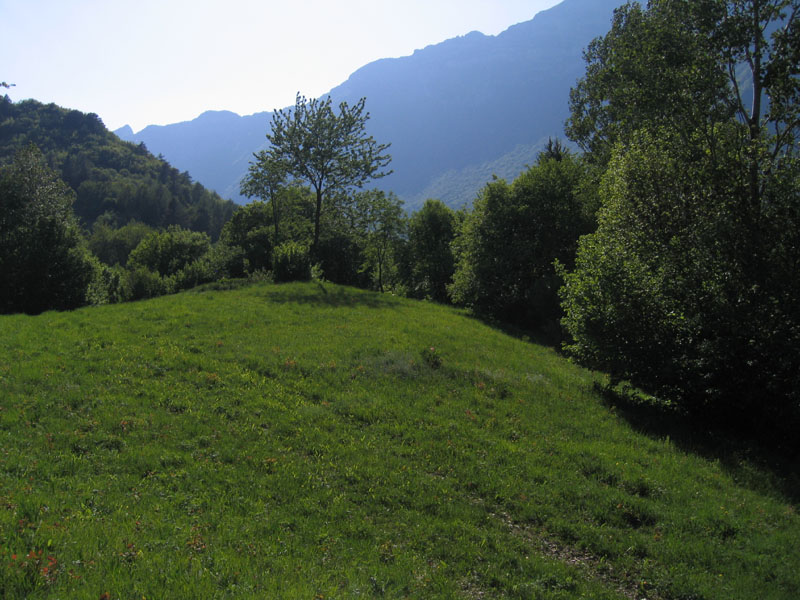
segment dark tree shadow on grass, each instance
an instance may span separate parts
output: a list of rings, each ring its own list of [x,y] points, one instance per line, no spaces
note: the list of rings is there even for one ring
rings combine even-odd
[[[400,300],[389,294],[382,294],[335,285],[329,285],[315,281],[313,285],[296,286],[291,284],[277,284],[269,286],[264,290],[263,296],[271,302],[282,304],[287,303],[294,303],[318,306],[337,307],[399,308]]]
[[[630,424],[636,431],[657,439],[667,439],[683,451],[717,461],[738,484],[758,492],[772,495],[779,494],[790,503],[796,506],[800,501],[800,446],[794,429],[787,424],[756,427],[743,423],[733,424],[716,422],[708,418],[700,418],[645,398],[631,388],[620,385],[613,387],[606,385],[596,385],[605,403]]]

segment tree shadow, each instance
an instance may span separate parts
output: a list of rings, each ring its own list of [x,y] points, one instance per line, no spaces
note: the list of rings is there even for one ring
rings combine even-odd
[[[747,428],[744,424],[732,425],[701,418],[645,398],[631,387],[595,384],[597,389],[606,404],[629,423],[634,430],[655,439],[667,439],[682,451],[698,455],[718,462],[737,484],[767,495],[781,495],[782,499],[796,506],[800,501],[800,471],[797,466],[800,459],[800,446],[797,439],[788,432],[768,436],[763,429]]]
[[[533,328],[525,328],[502,321],[483,314],[468,311],[464,313],[465,317],[479,322],[503,334],[525,342],[549,348],[563,355],[562,345],[565,339],[564,332],[559,322],[555,320],[548,320]]]
[[[317,306],[354,308],[359,307],[376,308],[398,308],[400,303],[399,299],[389,294],[382,294],[336,285],[329,285],[322,282],[313,282],[313,285],[276,284],[267,287],[263,296],[271,302],[282,304],[294,303]]]

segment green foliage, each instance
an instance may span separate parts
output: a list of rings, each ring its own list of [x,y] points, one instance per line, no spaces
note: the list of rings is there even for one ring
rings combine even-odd
[[[357,230],[361,238],[363,262],[360,269],[370,274],[375,288],[382,292],[384,291],[384,283],[393,283],[396,279],[396,249],[404,233],[406,223],[401,200],[391,193],[387,194],[380,190],[368,190],[356,194],[354,200],[354,217]]]
[[[746,416],[750,424],[757,414],[780,412],[783,419],[800,408],[796,390],[800,388],[800,358],[791,348],[800,348],[800,289],[792,272],[800,259],[800,198],[794,183],[772,190],[768,207],[760,216],[749,211],[747,165],[733,147],[717,149],[720,154],[727,151],[727,159],[716,164],[702,149],[702,141],[686,147],[682,138],[666,132],[651,134],[642,132],[614,155],[604,182],[598,231],[581,241],[575,272],[565,276],[565,325],[575,341],[567,348],[583,361],[670,399],[678,400],[696,412],[712,411],[716,419]],[[761,222],[755,230],[752,225],[754,218]],[[770,405],[764,406],[764,396],[770,397]]]
[[[423,349],[421,353],[421,357],[424,363],[433,369],[438,369],[442,366],[443,360],[440,354],[435,347],[431,346]]]
[[[290,241],[282,244],[275,248],[273,259],[273,269],[274,281],[278,283],[282,282],[297,281],[308,281],[311,277],[311,260],[310,253],[307,247],[297,242]]]
[[[325,284],[252,285],[231,291],[189,292],[137,303],[87,308],[70,313],[0,316],[0,582],[4,598],[97,600],[101,598],[372,598],[539,598],[549,600],[646,598],[795,600],[800,583],[800,519],[796,507],[800,487],[794,462],[783,471],[771,470],[756,453],[722,436],[705,445],[692,429],[646,430],[593,390],[604,378],[569,363],[553,351],[510,337],[449,307]],[[443,360],[439,368],[429,368],[419,354],[431,345]]]
[[[273,216],[266,202],[256,201],[238,208],[228,222],[224,226],[219,240],[232,249],[238,257],[231,269],[231,275],[241,277],[250,272],[271,268],[272,262],[272,251],[274,244],[270,232]]]
[[[177,271],[172,278],[174,290],[176,291],[193,288],[200,285],[220,281],[237,274],[231,272],[231,265],[237,263],[237,257],[234,250],[222,243],[217,243],[206,252]]]
[[[88,240],[88,246],[92,253],[101,261],[107,265],[119,265],[124,267],[132,250],[138,246],[142,240],[154,232],[154,228],[139,222],[133,221],[119,228],[112,227],[107,220],[102,217],[95,222]]]
[[[0,271],[2,278],[0,285],[0,313],[25,312],[33,314],[52,309],[71,309],[85,304],[87,288],[92,278],[93,268],[72,212],[73,193],[54,172],[43,164],[43,156],[35,146],[30,146],[18,152],[12,165],[0,172]]]
[[[719,68],[714,55],[715,33],[706,20],[694,20],[686,13],[707,10],[718,1],[694,3],[657,0],[644,8],[641,2],[628,2],[615,11],[611,30],[604,36],[593,40],[585,52],[586,74],[570,92],[571,115],[567,122],[566,134],[584,150],[592,161],[606,165],[614,145],[645,124],[674,128],[689,135],[708,120],[719,121],[732,115],[728,92],[726,71]]]
[[[401,267],[404,273],[403,279],[409,296],[422,299],[429,299],[439,302],[449,301],[447,286],[451,283],[455,268],[455,264],[451,246],[456,232],[456,217],[454,212],[441,201],[428,199],[422,208],[410,217],[408,227],[408,239]]]
[[[152,156],[144,146],[123,142],[107,130],[96,114],[87,114],[29,100],[14,103],[7,97],[0,99],[0,164],[8,163],[16,151],[33,142],[41,149],[49,164],[76,193],[74,208],[77,217],[89,228],[101,216],[114,225],[123,225],[131,221],[138,221],[156,229],[173,225],[206,232],[216,240],[224,223],[233,212],[235,205],[193,182],[187,173],[180,173],[163,160]]]
[[[132,300],[139,300],[153,298],[171,293],[173,289],[169,280],[141,265],[132,264],[125,273],[122,283],[122,298],[127,301]]]
[[[579,236],[591,230],[594,222],[582,200],[580,186],[585,170],[580,160],[568,154],[561,160],[546,157],[509,185],[503,179],[489,183],[475,203],[473,211],[467,215],[455,243],[458,259],[454,280],[450,290],[454,302],[471,307],[479,314],[527,328],[538,328],[559,317],[557,290],[560,284],[553,266],[555,260],[571,264]]]
[[[351,285],[366,289],[372,286],[372,280],[370,273],[366,272],[361,268],[364,262],[363,248],[361,236],[350,223],[346,224],[340,219],[325,219],[329,226],[324,229],[323,234],[319,241],[316,260],[326,280],[343,285]]]
[[[294,110],[278,110],[274,113],[270,132],[266,135],[272,146],[265,157],[271,170],[284,170],[289,175],[308,184],[315,193],[312,249],[317,258],[323,213],[335,207],[335,201],[350,189],[362,187],[366,182],[390,174],[385,170],[392,158],[386,153],[388,144],[379,144],[370,136],[366,136],[366,123],[370,115],[364,112],[365,102],[363,98],[351,108],[345,101],[340,104],[338,115],[333,111],[331,99],[307,99],[298,93]]]
[[[797,36],[800,2],[785,0],[712,2],[697,3],[652,2],[646,10],[629,4],[617,13],[614,29],[588,52],[587,74],[573,94],[571,133],[590,152],[597,164],[609,164],[601,192],[600,226],[595,234],[582,239],[575,271],[567,276],[563,294],[567,328],[574,339],[569,348],[579,359],[642,386],[712,421],[733,421],[750,433],[792,439],[794,423],[800,422],[800,311],[800,294],[796,274],[800,256],[800,165],[796,147],[800,124],[800,64],[791,60],[800,49]],[[649,70],[663,78],[664,87],[645,76]]]
[[[145,237],[130,254],[129,263],[133,269],[142,267],[162,276],[172,276],[207,253],[210,247],[210,240],[207,234],[189,231],[176,226],[171,226],[165,231],[152,233]]]
[[[118,265],[112,266],[102,263],[96,256],[91,256],[91,260],[93,268],[93,275],[87,290],[87,303],[91,305],[101,305],[122,302],[128,299],[126,295],[125,282],[127,277],[124,269]]]
[[[285,187],[287,176],[287,167],[274,160],[267,151],[262,150],[254,154],[255,161],[250,163],[248,174],[242,182],[240,190],[242,194],[250,198],[256,197],[271,205],[272,220],[274,229],[273,246],[281,243],[280,228],[281,213],[283,212],[280,197]]]

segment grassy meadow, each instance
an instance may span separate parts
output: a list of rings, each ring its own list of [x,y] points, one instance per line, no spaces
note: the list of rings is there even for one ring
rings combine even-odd
[[[0,316],[0,598],[152,599],[157,598],[486,598],[687,600],[792,599],[800,598],[800,517],[797,513],[796,474],[767,469],[751,456],[659,428],[643,428],[596,391],[605,378],[569,363],[552,350],[509,336],[451,308],[326,284],[307,283],[190,292],[147,301],[39,315]]]

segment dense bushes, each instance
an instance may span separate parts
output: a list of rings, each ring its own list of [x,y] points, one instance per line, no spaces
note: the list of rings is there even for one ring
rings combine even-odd
[[[726,162],[715,164],[699,143],[693,148],[670,132],[641,133],[625,147],[616,150],[604,182],[598,231],[581,241],[575,271],[565,275],[564,304],[566,311],[565,325],[573,338],[567,349],[581,361],[635,383],[664,398],[676,400],[696,414],[713,414],[715,419],[748,417],[767,412],[797,412],[800,386],[800,297],[794,270],[800,262],[800,222],[798,188],[784,185],[768,194],[769,203],[755,211],[748,204],[749,187],[746,167],[732,150]]]
[[[165,231],[152,233],[145,237],[130,254],[128,261],[134,269],[145,268],[166,277],[173,276],[193,262],[205,255],[210,250],[210,240],[207,234],[185,230],[175,226],[172,226]]]
[[[441,201],[428,199],[421,209],[409,218],[408,237],[400,262],[400,278],[409,296],[421,299],[428,299],[439,302],[448,302],[449,298],[447,287],[451,282],[455,268],[452,244],[456,234],[457,221],[455,213]]]

